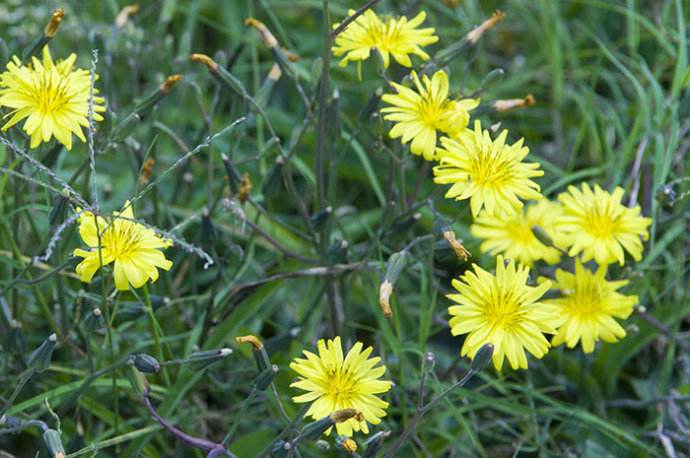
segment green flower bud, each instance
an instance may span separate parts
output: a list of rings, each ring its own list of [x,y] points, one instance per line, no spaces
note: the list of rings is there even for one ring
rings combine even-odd
[[[187,360],[192,368],[197,371],[201,370],[221,360],[232,353],[232,350],[227,348],[223,348],[218,350],[202,351],[192,353]]]
[[[471,370],[478,372],[482,370],[491,362],[494,350],[494,346],[488,342],[480,348],[477,352],[472,360],[471,365]]]
[[[27,363],[29,367],[40,373],[46,370],[50,365],[53,352],[57,342],[57,338],[56,334],[51,334],[41,345],[32,352]]]
[[[137,369],[144,373],[156,373],[160,371],[160,363],[153,356],[143,353],[136,353],[132,358],[134,365]]]
[[[270,385],[273,380],[279,369],[277,365],[273,364],[272,366],[267,368],[260,373],[255,379],[254,383],[257,389],[262,391],[266,389]]]
[[[43,440],[48,450],[50,458],[65,458],[65,452],[60,435],[58,431],[51,429],[47,429],[43,434]]]

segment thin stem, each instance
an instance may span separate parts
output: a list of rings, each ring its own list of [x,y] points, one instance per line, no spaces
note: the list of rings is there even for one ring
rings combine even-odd
[[[154,339],[156,354],[159,361],[163,361],[165,360],[161,343],[160,326],[155,315],[150,296],[148,285],[144,283],[143,289],[147,312],[150,322]],[[171,387],[171,382],[166,367],[163,365],[161,372],[167,387]]]

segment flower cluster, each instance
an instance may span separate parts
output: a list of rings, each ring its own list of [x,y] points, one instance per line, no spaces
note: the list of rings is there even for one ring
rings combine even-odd
[[[625,296],[615,291],[627,282],[606,280],[607,265],[614,262],[624,266],[626,252],[636,261],[640,260],[651,220],[642,216],[639,206],[629,208],[622,204],[623,189],[617,187],[612,194],[595,185],[570,186],[553,201],[542,196],[540,186],[533,180],[544,175],[538,163],[526,160],[530,151],[522,139],[510,143],[507,129],[496,135],[483,128],[479,120],[474,120],[473,128],[468,128],[471,112],[480,102],[475,99],[449,98],[449,78],[445,71],[439,69],[430,77],[412,70],[410,77],[413,87],[391,82],[394,92],[383,95],[382,101],[389,105],[381,110],[386,120],[394,122],[388,136],[410,145],[411,152],[437,164],[433,167],[434,183],[449,186],[444,197],[460,201],[468,200],[473,221],[471,234],[481,240],[480,250],[497,256],[495,276],[476,265],[452,284],[458,293],[447,296],[458,304],[449,308],[451,332],[455,335],[467,334],[461,353],[472,358],[484,343],[494,344],[493,360],[496,368],[500,370],[505,357],[513,368],[527,368],[525,350],[540,359],[550,346],[564,343],[571,348],[581,341],[584,352],[592,352],[597,339],[613,342],[626,334],[614,318],[628,317],[637,301],[637,296]],[[537,287],[528,287],[528,271],[538,263],[556,264],[566,257],[574,258],[575,274],[558,269],[552,292],[560,297],[555,299],[541,299],[551,287],[551,282],[545,280]],[[594,259],[600,267],[594,273],[581,264]],[[549,343],[544,335],[553,335]]]

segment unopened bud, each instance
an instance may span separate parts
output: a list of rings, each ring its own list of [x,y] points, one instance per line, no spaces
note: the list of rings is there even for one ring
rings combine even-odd
[[[487,343],[480,348],[472,359],[471,366],[471,371],[478,372],[484,369],[491,361],[494,351],[494,345],[490,343]]]
[[[84,328],[90,331],[96,331],[102,329],[105,325],[105,320],[100,309],[95,307],[91,312],[89,312],[83,322]]]
[[[41,345],[32,352],[28,360],[28,366],[32,368],[38,373],[45,371],[49,366],[51,362],[53,352],[57,342],[57,338],[56,334],[51,334]]]
[[[331,414],[321,419],[307,425],[302,428],[301,435],[308,440],[317,440],[324,433],[337,423],[346,421],[354,417],[361,421],[363,418],[362,413],[354,409],[342,409]]]
[[[643,305],[639,304],[636,306],[635,307],[635,311],[642,314],[647,312],[647,308]]]
[[[193,62],[197,62],[206,65],[209,70],[215,72],[219,70],[219,66],[212,58],[207,55],[199,53],[194,53],[190,55],[190,60]]]
[[[183,76],[179,74],[175,74],[167,77],[163,84],[160,86],[160,90],[166,93],[167,93],[176,85],[183,79]]]
[[[201,370],[220,361],[232,353],[232,350],[228,348],[222,348],[222,349],[206,351],[200,351],[192,353],[187,360],[192,368],[195,370]]]
[[[365,450],[363,454],[362,453],[362,458],[374,458],[377,454],[381,447],[384,441],[391,433],[390,431],[381,431],[374,434],[364,442]]]
[[[457,240],[456,235],[454,231],[449,229],[443,232],[443,237],[451,247],[455,253],[457,257],[463,259],[463,261],[467,261],[471,254],[464,246],[461,241]]]
[[[250,194],[252,187],[251,181],[249,173],[244,173],[240,184],[240,188],[238,194],[238,199],[242,205],[247,201],[250,196]]]
[[[531,229],[536,238],[543,244],[548,247],[553,247],[554,245],[553,239],[549,235],[543,228],[537,225],[533,225]]]
[[[263,371],[271,366],[270,360],[262,342],[255,336],[251,335],[247,335],[245,336],[239,336],[235,338],[237,343],[248,343],[252,345],[252,352],[258,367],[259,371]]]
[[[326,225],[331,216],[333,210],[331,206],[329,206],[316,213],[311,216],[310,221],[313,229],[318,232],[322,230]]]
[[[58,431],[51,429],[47,429],[43,434],[43,440],[48,450],[50,458],[65,458],[65,452],[60,435]]]
[[[51,18],[49,22],[44,29],[44,33],[45,37],[49,38],[53,38],[56,34],[64,16],[64,10],[61,8],[57,8],[52,14]]]
[[[255,379],[254,383],[257,389],[262,391],[268,388],[272,382],[279,370],[277,365],[274,364],[269,367],[263,370]]]
[[[149,385],[147,380],[143,374],[135,367],[134,360],[130,359],[127,363],[127,367],[125,371],[127,379],[128,379],[133,389],[137,394],[142,396],[147,393]]]
[[[339,436],[336,441],[337,445],[343,450],[351,455],[356,453],[358,447],[356,442],[352,438],[348,437]]]
[[[251,344],[254,348],[260,350],[264,348],[263,344],[256,336],[252,335],[248,335],[244,336],[241,336],[235,337],[236,342],[241,344],[242,343],[247,343]]]
[[[290,443],[283,440],[279,440],[273,445],[272,450],[272,456],[277,458],[281,458],[288,457],[291,451],[291,447]]]
[[[385,281],[380,285],[379,296],[379,303],[383,313],[387,317],[392,317],[393,313],[390,304],[390,297],[393,291],[393,284],[387,280],[383,280]]]
[[[144,373],[158,373],[160,370],[160,364],[157,359],[150,355],[145,353],[138,353],[133,356],[133,362],[135,367],[139,370]]]

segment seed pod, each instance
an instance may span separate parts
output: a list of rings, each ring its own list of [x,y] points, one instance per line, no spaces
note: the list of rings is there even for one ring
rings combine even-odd
[[[277,365],[274,364],[269,367],[263,370],[256,378],[254,382],[257,389],[262,391],[269,387],[279,369]]]
[[[51,429],[47,429],[43,434],[43,440],[48,450],[50,458],[65,458],[65,452],[60,435],[58,431]]]
[[[232,350],[228,348],[222,348],[222,349],[206,351],[193,352],[187,359],[192,369],[199,371],[216,363],[232,353]]]
[[[160,370],[160,364],[157,359],[150,355],[145,353],[138,353],[133,356],[133,362],[135,367],[139,370],[144,373],[158,373]]]
[[[472,360],[471,365],[471,370],[477,372],[482,370],[491,362],[494,350],[494,346],[488,342],[480,348],[477,352]]]
[[[51,362],[53,352],[57,342],[57,338],[56,334],[51,334],[42,344],[31,353],[27,363],[29,367],[34,369],[38,373],[45,371],[49,366]]]

